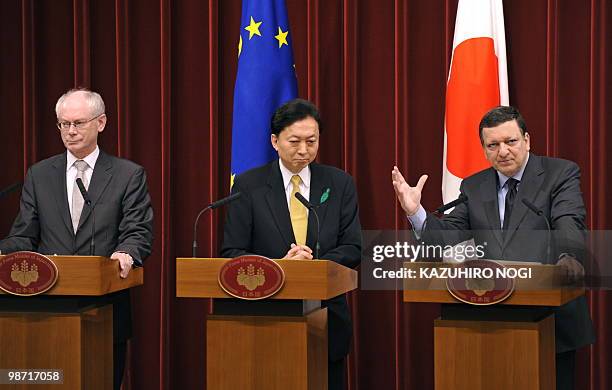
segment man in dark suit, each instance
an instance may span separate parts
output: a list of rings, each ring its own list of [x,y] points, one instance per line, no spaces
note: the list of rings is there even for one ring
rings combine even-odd
[[[516,108],[501,105],[489,111],[482,119],[479,127],[481,144],[491,167],[464,179],[459,191],[469,199],[456,207],[450,214],[440,218],[426,212],[420,204],[421,192],[428,176],[422,176],[414,188],[408,185],[396,166],[392,173],[392,181],[399,201],[416,232],[423,235],[423,239],[437,241],[451,236],[455,243],[471,237],[479,244],[484,244],[485,258],[507,260],[536,261],[562,265],[572,279],[581,277],[585,272],[580,260],[584,261],[585,209],[580,188],[580,171],[575,163],[565,160],[538,156],[530,153],[530,140],[524,120]],[[572,389],[574,382],[574,362],[576,349],[594,342],[594,335],[586,303],[584,296],[559,308],[555,313],[557,389]],[[551,224],[555,244],[550,251],[551,258],[547,260],[548,236],[536,234],[548,231],[545,219],[529,210],[521,199],[526,199],[542,211]]]
[[[93,220],[91,209],[95,212],[95,255],[108,257],[118,263],[118,277],[126,278],[132,266],[140,266],[151,251],[153,222],[153,216],[144,169],[132,162],[109,155],[100,150],[97,144],[97,136],[105,129],[106,121],[104,102],[99,94],[85,89],[75,89],[67,92],[60,97],[56,105],[57,126],[67,151],[35,164],[29,169],[24,182],[19,211],[8,237],[0,242],[0,250],[4,253],[25,250],[52,255],[90,255],[90,243]],[[125,361],[126,341],[131,335],[131,320],[129,291],[125,290],[108,297],[113,304],[114,334],[114,388],[120,388]],[[92,202],[91,207],[86,206],[76,183],[77,178],[82,179]]]
[[[274,148],[278,153],[279,159],[261,167],[250,170],[236,177],[232,189],[232,193],[241,192],[243,196],[229,206],[224,232],[224,240],[221,255],[225,257],[234,257],[246,254],[255,254],[275,258],[313,260],[316,237],[316,224],[313,213],[307,213],[307,209],[295,198],[295,192],[299,192],[312,203],[319,206],[317,210],[320,219],[319,258],[334,261],[348,267],[354,267],[359,264],[361,256],[361,231],[359,219],[357,194],[352,178],[346,173],[336,168],[314,163],[319,145],[320,120],[318,111],[312,103],[297,98],[280,107],[273,115],[271,141]],[[330,389],[343,389],[345,357],[348,353],[352,331],[350,315],[345,295],[321,303],[328,308],[328,353],[329,357],[328,376]]]

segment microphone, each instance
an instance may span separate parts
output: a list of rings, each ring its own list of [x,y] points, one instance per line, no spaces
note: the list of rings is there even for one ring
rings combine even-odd
[[[543,216],[543,211],[537,208],[534,204],[527,200],[528,199],[523,198],[522,201],[525,206],[526,206],[533,212],[539,216]],[[546,218],[546,220],[548,224],[548,220]]]
[[[468,197],[464,194],[460,194],[458,198],[455,200],[443,205],[436,209],[436,212],[440,214],[444,213],[447,210],[457,206],[468,201]]]
[[[446,204],[444,204],[437,208],[434,212],[436,214],[442,214],[447,210],[457,206],[468,201],[468,197],[465,194],[461,193],[458,198]],[[422,235],[427,225],[427,217],[423,222],[423,223],[420,230]],[[419,238],[421,237],[416,237]]]
[[[0,191],[0,199],[1,199],[10,194],[21,187],[22,183],[21,181],[14,183],[9,186],[5,188]]]
[[[310,210],[314,214],[317,226],[316,232],[317,232],[315,244],[315,259],[319,259],[320,242],[319,244],[320,226],[319,217],[316,211],[317,206],[314,205],[304,198],[302,194],[296,191],[295,196],[308,210]]]
[[[551,259],[551,253],[550,255],[551,250],[550,246],[551,236],[551,232],[552,230],[550,222],[544,214],[543,210],[537,208],[534,204],[527,200],[528,199],[523,198],[522,203],[530,210],[537,215],[543,218],[546,224],[547,228],[547,243],[546,250],[547,248],[546,255],[547,257],[545,262],[549,263]]]
[[[301,193],[297,192],[296,192],[295,196],[304,206],[310,210],[315,208],[319,207],[318,205],[316,206],[308,201]]]
[[[211,203],[208,207],[210,209],[215,209],[233,201],[237,199],[241,196],[241,195],[240,191],[236,193]]]
[[[193,258],[197,257],[197,228],[199,220],[202,214],[209,210],[215,209],[233,201],[241,197],[241,192],[234,193],[229,196],[213,202],[204,208],[198,213],[194,223],[193,230],[192,256]]]
[[[77,178],[76,183],[83,198],[88,207],[90,207],[92,218],[91,238],[90,243],[90,256],[94,256],[95,250],[95,212],[90,198],[81,178]]]

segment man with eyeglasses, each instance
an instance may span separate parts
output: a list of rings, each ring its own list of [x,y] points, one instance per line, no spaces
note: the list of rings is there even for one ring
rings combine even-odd
[[[108,257],[117,262],[118,276],[125,279],[133,266],[141,266],[151,251],[153,232],[153,212],[147,187],[145,169],[135,163],[106,154],[97,146],[97,137],[104,129],[107,121],[104,102],[98,93],[85,89],[71,89],[59,98],[55,107],[58,128],[66,151],[33,165],[28,171],[23,186],[19,212],[7,238],[0,242],[0,252],[5,253],[26,250],[46,254],[69,255],[90,255],[90,244],[93,220],[91,211],[84,201],[76,182],[80,178],[90,197],[95,214],[95,255]],[[129,290],[124,290],[107,297],[113,304],[114,336],[114,389],[120,389],[125,363],[126,341],[131,335],[131,316]]]
[[[471,238],[484,247],[486,259],[537,261],[562,265],[571,280],[585,275],[581,261],[585,261],[584,238],[586,212],[580,188],[580,169],[575,163],[561,159],[538,156],[530,152],[530,136],[523,118],[516,108],[508,106],[499,106],[485,114],[479,125],[479,134],[484,153],[491,166],[462,180],[460,191],[468,200],[459,205],[449,214],[441,218],[426,212],[421,205],[421,193],[428,176],[422,175],[415,187],[409,186],[396,166],[392,172],[392,181],[398,199],[415,231],[423,240],[441,241],[452,244]],[[594,342],[594,334],[586,303],[586,297],[582,296],[553,311],[555,318],[557,389],[570,389],[574,388],[575,350]],[[547,232],[546,220],[527,208],[522,199],[527,200],[540,209],[551,224],[553,242],[548,259],[549,243],[543,233]],[[442,314],[448,318],[459,310],[473,310],[455,305],[443,305]],[[477,308],[479,315],[497,315],[499,308]],[[507,307],[502,310],[523,310]]]

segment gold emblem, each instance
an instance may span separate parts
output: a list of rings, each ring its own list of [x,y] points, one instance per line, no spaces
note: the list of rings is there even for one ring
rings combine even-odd
[[[453,297],[462,302],[474,305],[492,305],[501,302],[512,294],[515,286],[514,279],[501,277],[497,278],[489,278],[484,276],[472,278],[459,275],[459,276],[446,279],[446,283],[447,289]],[[505,269],[504,265],[491,260],[481,259],[468,261],[457,266],[468,271],[471,269],[488,269],[494,275],[496,270]]]
[[[242,266],[238,270],[236,279],[238,284],[245,287],[250,291],[254,290],[258,287],[263,285],[266,279],[265,276],[265,272],[263,268],[259,267],[255,273],[255,267],[250,263],[245,270]]]
[[[39,277],[37,264],[30,266],[26,260],[23,260],[19,267],[16,263],[12,265],[11,270],[11,278],[13,282],[19,283],[22,287],[26,287],[32,283],[37,281]]]
[[[469,278],[465,281],[465,285],[467,289],[473,291],[478,297],[485,295],[486,293],[495,289],[495,281],[492,279]]]

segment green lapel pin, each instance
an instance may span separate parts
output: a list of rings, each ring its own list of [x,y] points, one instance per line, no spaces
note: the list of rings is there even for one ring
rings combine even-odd
[[[328,200],[330,191],[330,188],[326,188],[324,192],[323,193],[320,198],[320,202],[318,203],[322,204]]]

